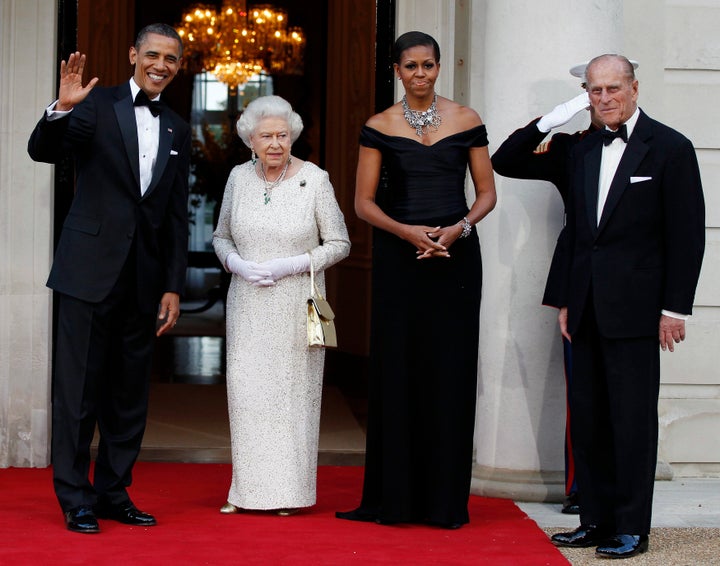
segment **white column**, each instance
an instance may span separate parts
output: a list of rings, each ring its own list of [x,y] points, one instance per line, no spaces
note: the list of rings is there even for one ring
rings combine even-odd
[[[54,97],[55,69],[56,3],[42,0],[1,0],[0,5],[0,56],[3,72],[0,76],[0,466],[43,467],[49,464],[50,404],[51,296],[45,285],[52,254],[53,182],[51,166],[32,163],[26,151],[28,138],[43,109]]]
[[[484,272],[480,328],[480,354],[476,438],[476,459],[473,477],[473,491],[480,494],[528,500],[560,500],[563,494],[565,399],[561,341],[556,322],[556,310],[540,305],[552,251],[563,220],[563,205],[555,188],[544,182],[512,180],[497,176],[498,207],[479,225]],[[580,81],[569,74],[569,67],[605,52],[623,53],[623,12],[621,0],[598,2],[568,2],[564,0],[473,0],[472,9],[470,105],[479,110],[488,127],[491,153],[514,130],[580,92]],[[573,131],[586,128],[590,120],[585,116],[576,119],[564,129]]]

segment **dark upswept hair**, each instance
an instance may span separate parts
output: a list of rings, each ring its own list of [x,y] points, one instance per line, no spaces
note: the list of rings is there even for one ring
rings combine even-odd
[[[400,35],[396,40],[392,52],[392,62],[396,64],[400,64],[400,59],[404,51],[413,47],[420,46],[424,46],[431,47],[434,52],[436,63],[440,63],[440,49],[438,44],[433,37],[423,32],[417,31],[411,31]]]
[[[179,56],[182,57],[183,51],[183,43],[181,38],[177,31],[172,27],[163,23],[155,23],[146,26],[139,31],[135,43],[135,49],[139,52],[141,46],[145,41],[148,34],[155,34],[174,39],[178,42],[179,48]]]

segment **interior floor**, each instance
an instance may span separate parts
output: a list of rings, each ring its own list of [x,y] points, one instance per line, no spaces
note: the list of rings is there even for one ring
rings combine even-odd
[[[202,313],[183,314],[173,332],[158,339],[153,365],[148,418],[140,459],[149,461],[212,462],[230,462],[230,442],[225,377],[225,355],[224,320],[221,301],[212,308]],[[319,446],[319,465],[361,465],[364,461],[366,400],[365,359],[346,360],[344,354],[328,350],[324,380]]]

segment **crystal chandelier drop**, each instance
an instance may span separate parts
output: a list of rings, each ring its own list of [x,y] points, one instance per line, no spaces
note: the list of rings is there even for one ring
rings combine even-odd
[[[176,28],[183,41],[185,66],[195,73],[204,70],[214,74],[219,80],[234,88],[245,83],[254,75],[264,71],[269,74],[302,74],[304,49],[306,40],[302,29],[298,27],[288,27],[288,15],[285,10],[264,4],[246,9],[246,0],[223,0],[221,9],[201,4],[191,6],[183,16],[182,22]]]

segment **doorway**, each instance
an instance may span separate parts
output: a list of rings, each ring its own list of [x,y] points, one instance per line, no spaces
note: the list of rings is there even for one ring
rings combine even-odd
[[[369,339],[371,229],[356,218],[352,206],[359,128],[372,113],[393,103],[394,93],[389,53],[394,37],[395,0],[309,0],[301,4],[287,0],[272,3],[289,11],[290,24],[302,27],[307,37],[304,76],[272,76],[274,93],[286,98],[303,117],[306,129],[294,153],[328,170],[349,230],[352,246],[350,257],[327,271],[327,295],[337,314],[339,349],[327,352],[321,438],[321,463],[362,463],[367,382],[367,359]],[[222,270],[213,260],[207,249],[192,249],[189,282],[202,273],[199,295],[189,295],[182,306],[186,311],[174,332],[157,340],[148,428],[141,458],[150,460],[229,461],[229,439],[225,390],[224,304],[222,298]],[[110,85],[126,81],[132,72],[126,53],[140,27],[158,21],[176,24],[191,2],[166,0],[150,3],[115,0],[101,2],[60,0],[60,53],[62,58],[75,49],[88,53],[87,76],[100,76],[101,84]],[[194,77],[186,73],[179,75],[162,96],[179,113],[190,118]],[[56,225],[60,226],[72,192],[72,175],[58,175],[59,188],[68,198],[56,208]],[[342,439],[342,430],[360,431],[349,441]],[[203,216],[213,215],[207,202],[203,202]]]

